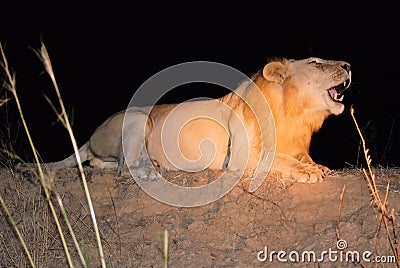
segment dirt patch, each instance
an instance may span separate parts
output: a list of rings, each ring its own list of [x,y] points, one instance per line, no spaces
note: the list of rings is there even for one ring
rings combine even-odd
[[[101,170],[85,167],[90,191],[96,214],[106,261],[109,267],[164,267],[163,238],[166,229],[169,237],[169,267],[279,267],[293,265],[292,259],[299,257],[301,267],[373,267],[371,263],[354,264],[346,262],[346,252],[360,252],[360,260],[363,253],[369,251],[387,259],[393,255],[384,226],[378,230],[380,214],[371,203],[371,196],[362,171],[355,169],[345,169],[336,171],[324,181],[316,184],[284,183],[274,178],[268,178],[256,192],[249,194],[246,183],[241,182],[224,197],[207,205],[191,208],[174,207],[157,201],[144,192],[138,185],[128,180],[116,180],[114,170]],[[36,178],[27,170],[12,170],[4,168],[0,170],[0,192],[24,237],[36,264],[40,267],[67,267],[64,250],[42,189]],[[98,249],[89,212],[80,177],[76,169],[65,169],[51,175],[62,198],[77,237],[90,267],[100,267]],[[18,239],[4,210],[0,210],[0,267],[26,267],[28,263]],[[400,219],[400,168],[388,169],[376,169],[378,186],[383,199],[389,180],[388,207],[394,209],[394,215]],[[165,174],[169,178],[190,181],[216,177],[214,173],[205,171],[194,174],[176,172]],[[68,244],[76,266],[80,265],[79,258],[74,249],[72,240],[61,220]],[[337,249],[338,236],[348,246],[342,251]],[[280,258],[288,260],[287,265],[279,261],[278,251],[287,252]],[[345,185],[339,222],[340,197]],[[397,267],[394,263],[386,264],[381,267]],[[338,260],[330,261],[335,255]],[[315,252],[315,262],[311,252]],[[301,261],[303,255],[306,262]],[[268,260],[272,255],[273,261]]]

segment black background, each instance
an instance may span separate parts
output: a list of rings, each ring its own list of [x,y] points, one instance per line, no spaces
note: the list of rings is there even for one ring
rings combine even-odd
[[[359,149],[360,140],[349,112],[351,104],[355,109],[355,114],[371,152],[373,164],[386,166],[399,165],[400,129],[398,102],[399,52],[398,30],[399,15],[394,6],[378,3],[351,6],[347,3],[321,1],[317,3],[302,1],[284,4],[238,2],[230,4],[198,2],[188,5],[167,3],[129,4],[102,1],[79,3],[55,1],[50,3],[31,2],[3,6],[0,18],[0,39],[11,67],[16,72],[17,88],[27,122],[38,150],[44,161],[59,160],[73,153],[66,130],[57,121],[56,116],[44,97],[48,96],[54,104],[57,100],[51,83],[33,49],[40,49],[40,41],[44,42],[49,52],[61,94],[73,121],[73,129],[79,145],[83,144],[90,136],[98,125],[113,113],[126,108],[135,90],[151,76],[167,67],[184,62],[202,60],[218,62],[231,66],[250,76],[262,68],[268,58],[279,57],[298,59],[314,56],[327,59],[348,61],[352,65],[353,83],[345,98],[346,110],[342,115],[330,117],[312,140],[311,154],[315,161],[336,168],[365,163]],[[26,158],[31,157],[21,128],[18,133],[18,116],[12,101],[6,106],[0,107],[3,135],[7,137],[10,129],[13,137],[10,142],[17,153]],[[226,93],[224,89],[200,85],[176,89],[163,99],[164,103],[181,101],[194,97],[219,97]],[[8,94],[2,88],[1,95]]]

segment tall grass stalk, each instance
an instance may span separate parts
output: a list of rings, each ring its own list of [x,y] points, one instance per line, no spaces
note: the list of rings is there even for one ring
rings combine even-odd
[[[40,51],[37,51],[37,54],[44,65],[46,71],[51,79],[57,95],[61,110],[60,114],[58,116],[60,120],[68,132],[70,137],[75,154],[84,189],[88,204],[93,224],[98,246],[102,267],[106,267],[104,255],[101,240],[94,209],[90,195],[85,174],[83,168],[76,140],[74,136],[72,128],[65,108],[57,82],[55,78],[54,72],[52,66],[47,50],[44,44],[42,42]]]
[[[398,244],[398,240],[395,221],[394,212],[393,208],[390,213],[387,208],[388,201],[389,183],[387,184],[385,197],[383,202],[379,194],[379,191],[376,184],[375,175],[372,169],[371,164],[372,160],[369,154],[369,149],[366,148],[366,143],[364,138],[359,127],[356,119],[354,115],[354,110],[351,106],[350,112],[362,142],[363,149],[364,155],[367,165],[368,171],[364,168],[362,169],[365,177],[367,181],[374,203],[377,207],[380,214],[379,224],[378,231],[383,221],[385,227],[387,236],[392,250],[395,256],[396,260],[397,267],[400,267],[400,262]],[[389,224],[390,220],[392,229],[390,229]],[[392,238],[392,233],[393,235],[394,238]]]
[[[44,174],[40,164],[38,155],[32,139],[26,122],[23,114],[22,109],[18,96],[16,88],[16,83],[15,74],[12,74],[9,68],[7,59],[2,46],[0,42],[0,49],[3,61],[2,66],[6,74],[6,78],[5,87],[13,94],[19,113],[23,126],[27,135],[30,146],[34,155],[35,161],[38,165],[38,177],[43,188],[47,200],[50,208],[58,230],[67,259],[69,266],[73,268],[72,258],[67,245],[65,239],[56,211],[53,204],[51,200],[51,194],[48,186],[48,182],[46,182]],[[15,224],[14,228],[17,226]]]
[[[168,268],[168,261],[169,251],[168,234],[168,230],[164,230],[164,245],[163,249],[164,255],[164,268]]]

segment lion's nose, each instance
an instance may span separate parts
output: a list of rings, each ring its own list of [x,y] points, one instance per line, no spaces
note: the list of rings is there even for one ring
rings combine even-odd
[[[345,69],[348,74],[350,71],[350,64],[346,62],[343,62],[340,64],[341,68]]]

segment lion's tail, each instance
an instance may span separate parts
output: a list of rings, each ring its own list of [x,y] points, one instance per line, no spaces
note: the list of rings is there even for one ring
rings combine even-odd
[[[72,154],[72,155],[60,161],[44,163],[41,163],[42,166],[51,169],[57,169],[73,167],[78,166],[75,154]],[[86,142],[84,145],[79,148],[79,153],[81,161],[82,162],[89,160],[89,142]],[[26,163],[22,164],[18,164],[19,167],[25,167],[23,166],[32,167],[37,167],[37,163]]]

